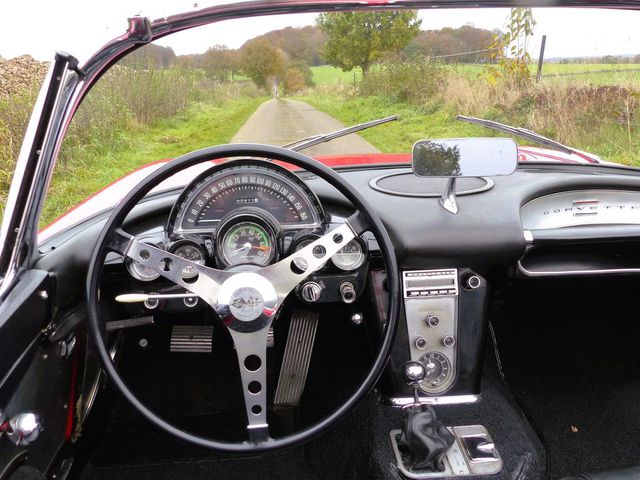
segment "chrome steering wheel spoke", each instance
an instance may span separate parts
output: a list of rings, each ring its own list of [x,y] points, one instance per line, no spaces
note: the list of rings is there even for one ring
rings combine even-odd
[[[231,336],[234,342],[241,376],[241,381],[247,418],[247,427],[248,439],[250,443],[261,443],[269,439],[269,431],[267,417],[267,340],[270,322],[265,327],[256,332],[246,333],[230,329]]]
[[[218,293],[222,284],[231,277],[231,273],[207,267],[183,258],[161,249],[137,240],[131,235],[119,229],[112,237],[108,245],[109,249],[131,259],[152,270],[171,281],[200,297],[208,304],[217,310],[218,304]],[[186,269],[197,272],[196,277],[191,274],[189,278],[185,278],[182,273]]]
[[[259,273],[273,285],[278,297],[278,306],[282,303],[286,297],[294,288],[315,271],[323,265],[335,254],[356,237],[356,232],[348,221],[342,225],[330,231],[305,247],[272,265],[261,269]],[[306,266],[304,270],[299,266]]]

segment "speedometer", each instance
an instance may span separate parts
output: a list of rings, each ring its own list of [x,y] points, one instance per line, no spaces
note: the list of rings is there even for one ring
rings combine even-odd
[[[215,231],[223,217],[238,208],[250,207],[268,212],[283,229],[290,228],[312,227],[320,225],[323,220],[323,213],[316,197],[298,177],[284,168],[269,162],[256,160],[240,160],[225,163],[223,168],[217,166],[198,177],[181,195],[170,217],[169,230],[178,233],[191,231],[210,232]]]

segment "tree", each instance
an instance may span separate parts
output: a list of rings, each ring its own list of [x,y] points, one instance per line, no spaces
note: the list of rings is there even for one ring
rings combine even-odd
[[[217,45],[208,49],[203,56],[201,66],[205,71],[208,77],[221,82],[225,82],[229,80],[233,80],[233,75],[237,70],[237,64],[236,51],[228,49],[226,46],[221,45]]]
[[[333,65],[340,67],[344,71],[350,71],[354,68],[361,68],[364,77],[369,70],[372,64],[383,57],[386,53],[397,52],[406,46],[420,31],[421,20],[417,19],[417,11],[395,11],[391,12],[360,12],[326,13],[320,14],[316,21],[318,27],[327,34],[328,39],[323,49],[323,55],[326,61]]]
[[[285,59],[283,53],[278,49],[271,45],[268,40],[261,38],[257,38],[247,42],[241,49],[240,60],[240,65],[243,72],[252,79],[256,85],[263,88],[267,87],[268,79],[280,77],[283,74],[285,66]]]
[[[531,76],[529,66],[531,58],[528,52],[528,40],[532,36],[536,23],[531,8],[511,8],[507,22],[505,34],[497,34],[491,47],[493,51],[493,61],[498,64],[499,69],[492,65],[487,67],[484,73],[490,83],[495,83],[500,78],[522,84],[528,82]]]

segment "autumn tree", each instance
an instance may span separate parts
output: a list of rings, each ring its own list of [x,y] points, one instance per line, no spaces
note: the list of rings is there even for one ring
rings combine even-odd
[[[323,13],[316,20],[317,26],[328,35],[328,39],[323,49],[323,55],[326,61],[333,65],[340,67],[344,71],[350,71],[355,68],[360,68],[365,76],[372,64],[383,57],[386,53],[399,51],[405,47],[420,31],[421,20],[417,19],[417,11],[408,11]]]
[[[238,70],[237,61],[237,52],[222,45],[217,45],[208,49],[203,55],[201,65],[208,77],[221,82],[225,82],[233,79],[233,74]]]
[[[285,58],[283,53],[264,38],[257,38],[247,42],[241,49],[240,58],[240,65],[241,69],[247,76],[251,78],[256,85],[263,88],[267,87],[269,79],[273,78],[277,78],[283,75],[285,68]]]

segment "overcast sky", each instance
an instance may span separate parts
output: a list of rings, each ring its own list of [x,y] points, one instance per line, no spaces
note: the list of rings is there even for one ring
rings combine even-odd
[[[56,50],[68,51],[83,61],[98,48],[112,38],[124,32],[128,15],[141,14],[155,18],[194,9],[194,0],[112,0],[105,2],[81,0],[25,0],[21,1],[3,1],[0,5],[0,56],[10,58],[27,53],[40,60],[50,60]],[[541,34],[548,35],[546,57],[633,54],[640,54],[640,12],[586,9],[549,9],[534,9],[534,16],[538,23],[530,48],[532,55],[537,56]],[[159,41],[158,44],[172,46],[177,54],[199,53],[216,44],[224,44],[232,48],[238,48],[248,39],[274,29],[313,24],[315,15],[303,14],[228,21],[176,34]],[[502,28],[508,13],[507,9],[464,9],[456,10],[433,9],[420,12],[423,29],[438,29],[446,26],[457,27],[469,23],[486,29]]]

